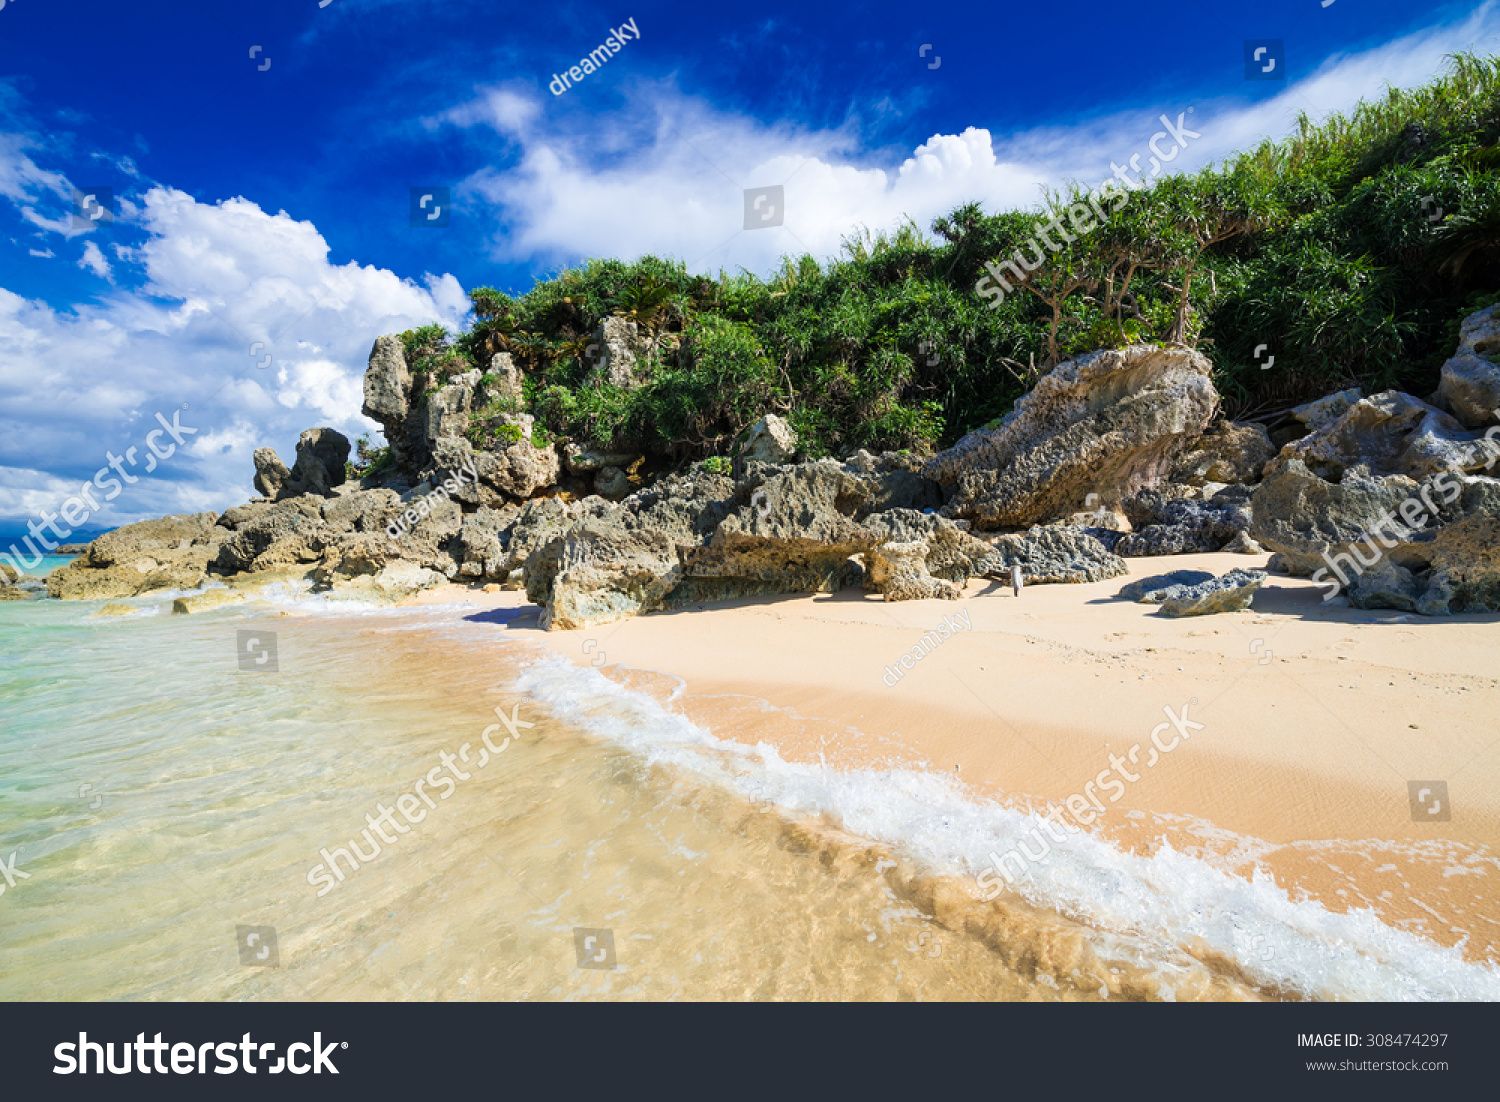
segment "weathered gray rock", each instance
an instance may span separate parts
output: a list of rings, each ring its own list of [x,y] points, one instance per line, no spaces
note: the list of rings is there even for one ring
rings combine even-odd
[[[1015,564],[1022,565],[1024,581],[1028,584],[1096,582],[1129,574],[1128,566],[1121,557],[1108,551],[1101,541],[1084,528],[1054,525],[1035,527],[1023,534],[1009,534],[997,538],[993,545],[994,563],[1004,570]]]
[[[83,554],[47,575],[46,588],[50,597],[67,600],[110,599],[163,590],[195,588],[206,580],[206,569],[228,532],[216,525],[218,515],[211,512],[187,515],[174,515],[125,526],[96,539]]]
[[[1495,304],[1471,315],[1462,323],[1458,350],[1442,367],[1439,386],[1433,401],[1450,410],[1457,419],[1469,428],[1480,428],[1500,421],[1500,304]]]
[[[1236,611],[1250,607],[1254,594],[1267,579],[1266,572],[1258,570],[1235,570],[1224,575],[1188,588],[1184,591],[1165,596],[1160,603],[1160,612],[1169,617],[1194,616]]]
[[[1291,461],[1301,461],[1316,475],[1336,482],[1346,469],[1365,465],[1376,475],[1399,474],[1418,479],[1453,468],[1469,471],[1482,470],[1500,451],[1500,444],[1488,449],[1479,435],[1464,428],[1455,418],[1405,393],[1386,391],[1353,403],[1340,415],[1304,437],[1286,445],[1268,467],[1267,476],[1285,468]]]
[[[1318,478],[1297,462],[1256,490],[1252,533],[1258,541],[1277,552],[1272,565],[1330,586],[1329,598],[1342,587],[1352,606],[1369,608],[1392,607],[1429,615],[1500,610],[1500,481],[1486,477],[1456,476],[1447,472],[1419,481],[1401,475],[1373,476],[1364,468],[1351,469],[1337,485]]]
[[[219,546],[211,564],[214,573],[229,574],[300,564],[310,565],[319,561],[327,544],[338,535],[338,530],[324,521],[322,501],[313,494],[287,499],[259,512],[229,533]]]
[[[346,481],[346,466],[351,448],[349,440],[333,428],[315,428],[302,432],[297,447],[297,457],[283,492],[287,496],[302,494],[329,496],[334,489]]]
[[[1139,579],[1124,586],[1118,593],[1119,598],[1136,602],[1159,603],[1164,600],[1182,595],[1192,588],[1214,580],[1215,575],[1206,571],[1183,569]]]
[[[1172,475],[1172,481],[1201,487],[1209,483],[1233,484],[1259,482],[1265,465],[1277,454],[1266,428],[1259,424],[1241,424],[1225,421],[1214,425],[1185,456]]]
[[[792,462],[796,455],[798,444],[796,433],[787,422],[776,414],[767,414],[746,430],[742,438],[740,457],[745,462],[760,462],[780,465]]]
[[[364,391],[363,414],[379,423],[391,452],[392,466],[397,473],[411,475],[425,466],[428,458],[420,410],[413,408],[413,382],[400,336],[385,335],[377,338],[372,349],[363,383]]]
[[[641,361],[647,351],[647,342],[642,339],[638,323],[616,315],[603,318],[591,337],[587,353],[596,366],[594,370],[614,386],[629,389],[643,381],[640,377]]]
[[[947,588],[913,584],[923,571],[933,579],[959,586],[992,551],[946,518],[902,508],[870,513],[874,504],[910,493],[914,472],[871,460],[864,474],[832,460],[780,468],[758,464],[737,483],[700,465],[632,494],[616,507],[601,502],[585,520],[558,517],[567,526],[526,558],[525,575],[528,596],[545,608],[543,623],[550,628],[576,628],[657,609],[744,596],[831,591],[856,583],[867,574],[858,561],[885,545],[921,542],[925,548],[920,569],[910,560],[882,578],[894,600]],[[512,549],[528,519],[524,513],[512,532]]]
[[[253,454],[253,460],[256,472],[253,482],[257,491],[269,499],[277,499],[291,478],[291,472],[280,459],[274,449],[268,447],[256,449]]]
[[[618,501],[629,495],[635,488],[625,471],[616,466],[605,466],[595,474],[593,485],[596,494],[608,500]]]
[[[1208,501],[1171,497],[1153,490],[1142,491],[1121,504],[1136,530],[1115,542],[1114,553],[1125,557],[1142,557],[1218,551],[1250,527],[1252,521],[1247,487],[1225,487]]]
[[[1363,396],[1361,388],[1351,388],[1302,405],[1290,411],[1293,418],[1302,424],[1308,432],[1315,432],[1327,427],[1337,420]]]
[[[529,415],[506,415],[506,422],[514,425],[520,438],[494,451],[476,451],[467,440],[449,437],[436,441],[432,448],[432,458],[438,473],[443,476],[456,474],[468,467],[477,471],[477,481],[464,481],[454,493],[455,499],[472,506],[486,505],[496,509],[513,500],[526,500],[556,482],[561,467],[555,448],[535,446],[530,437],[534,419]]]
[[[463,517],[459,536],[461,576],[505,580],[515,566],[510,557],[511,532],[522,512],[520,507],[509,505],[499,509],[484,507]]]
[[[372,574],[364,574],[349,578],[339,578],[333,581],[328,596],[334,599],[386,604],[399,602],[423,590],[443,583],[446,579],[442,573],[421,567],[408,561],[394,561]]]
[[[510,412],[522,412],[524,403],[523,375],[510,353],[500,352],[491,357],[486,388],[478,397],[484,404],[495,403]]]
[[[564,459],[568,472],[577,475],[592,474],[606,467],[628,468],[641,454],[633,452],[611,452],[571,443],[564,448]]]
[[[1259,544],[1245,531],[1241,531],[1219,550],[1226,552],[1254,555],[1265,554],[1265,549]]]
[[[890,542],[881,544],[864,555],[867,564],[866,586],[882,593],[886,601],[933,599],[957,600],[961,593],[960,587],[951,582],[933,577],[926,567],[929,550],[926,541],[915,540],[906,542]]]
[[[956,484],[956,492],[944,510],[946,516],[970,519],[980,529],[1027,525],[1086,509],[1091,493],[1108,503],[1163,482],[1201,435],[1218,408],[1218,396],[1210,378],[1212,367],[1206,356],[1187,350],[1132,346],[1124,349],[1099,351],[1056,366],[996,427],[972,432],[927,464],[925,475],[945,484]]]

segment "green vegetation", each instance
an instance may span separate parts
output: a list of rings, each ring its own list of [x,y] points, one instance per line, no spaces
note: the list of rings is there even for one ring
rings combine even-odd
[[[368,434],[361,434],[356,443],[356,458],[346,461],[346,478],[351,481],[378,474],[391,464],[390,447],[374,445]]]
[[[1229,414],[1261,417],[1350,384],[1429,394],[1466,314],[1500,297],[1500,59],[1459,56],[1442,78],[1416,91],[1398,91],[1317,125],[1303,117],[1296,135],[1262,145],[1194,175],[1164,178],[1115,207],[1104,223],[1066,244],[994,309],[974,291],[988,261],[1001,262],[1037,231],[1037,213],[986,214],[972,203],[932,222],[930,239],[912,222],[890,232],[847,237],[841,256],[825,265],[810,256],[788,257],[767,281],[748,273],[705,278],[660,258],[587,261],[512,297],[487,286],[470,292],[475,322],[454,339],[434,325],[402,334],[422,393],[506,350],[525,373],[525,398],[544,441],[551,434],[597,445],[640,448],[673,463],[729,452],[736,435],[766,411],[785,415],[811,455],[843,455],[854,449],[929,451],[1003,415],[1046,369],[1068,355],[1140,341],[1197,347],[1212,359]],[[589,336],[611,314],[631,319],[651,343],[637,388],[619,390],[593,370]],[[1050,198],[1054,211],[1080,200],[1077,187]],[[1253,352],[1264,343],[1275,367],[1263,371]],[[518,436],[486,423],[479,435]]]

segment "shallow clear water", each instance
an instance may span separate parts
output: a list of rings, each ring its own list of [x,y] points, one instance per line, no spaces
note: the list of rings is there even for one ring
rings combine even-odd
[[[1497,972],[1356,915],[1337,916],[1169,852],[1139,859],[1084,842],[1053,861],[1032,896],[984,909],[958,887],[989,851],[1032,825],[1026,815],[972,802],[945,777],[899,772],[844,774],[782,762],[771,748],[724,744],[648,697],[537,651],[507,633],[506,613],[451,607],[387,612],[298,600],[171,617],[169,596],[153,597],[129,618],[91,618],[99,603],[41,601],[0,604],[0,858],[17,871],[0,900],[0,999],[278,998],[379,999],[672,998],[955,999],[1219,998],[1271,993],[1374,998],[1495,997]],[[328,855],[353,844],[364,859],[338,858],[342,880],[327,877]],[[533,724],[509,740],[500,715]],[[1252,948],[1275,944],[1274,965]]]

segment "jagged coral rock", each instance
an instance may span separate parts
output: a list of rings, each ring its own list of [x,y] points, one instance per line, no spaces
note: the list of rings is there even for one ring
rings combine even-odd
[[[1211,363],[1201,354],[1186,350],[1132,346],[1124,349],[1099,351],[1058,365],[995,427],[974,431],[927,464],[926,476],[957,488],[944,514],[969,519],[982,528],[1029,525],[1089,508],[1091,493],[1108,503],[1163,481],[1202,434],[1218,408],[1218,395],[1210,379]]]

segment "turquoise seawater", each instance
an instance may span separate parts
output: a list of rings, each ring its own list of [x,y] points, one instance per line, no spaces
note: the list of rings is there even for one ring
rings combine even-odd
[[[132,599],[130,616],[96,617],[103,602],[0,602],[0,999],[1072,999],[1225,997],[1225,976],[1208,974],[1187,947],[1230,957],[1261,990],[1368,999],[1500,998],[1500,971],[1354,912],[1336,916],[1265,881],[1240,881],[1179,852],[1137,858],[1081,837],[1029,889],[1030,912],[1014,908],[977,933],[970,919],[940,924],[918,907],[934,874],[965,879],[1036,825],[1028,814],[976,800],[948,776],[899,769],[844,772],[781,760],[773,747],[724,743],[660,701],[540,649],[523,612],[457,606],[379,611],[286,593],[189,617],[170,614],[172,593]]]

